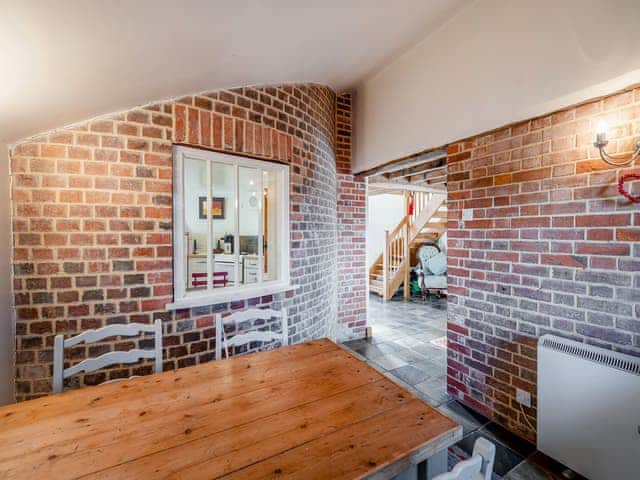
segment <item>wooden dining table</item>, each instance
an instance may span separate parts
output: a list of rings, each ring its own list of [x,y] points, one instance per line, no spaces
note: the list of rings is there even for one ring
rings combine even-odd
[[[0,408],[0,479],[208,479],[384,479],[393,477],[417,464],[424,466],[426,461],[460,439],[462,427],[340,346],[325,339],[109,384],[67,391],[63,393]]]

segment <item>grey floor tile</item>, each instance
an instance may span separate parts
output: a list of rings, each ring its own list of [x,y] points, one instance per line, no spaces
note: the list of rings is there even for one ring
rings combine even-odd
[[[552,478],[537,466],[525,460],[519,464],[504,476],[504,480],[548,480]]]
[[[414,362],[419,362],[428,360],[425,356],[415,351],[408,348],[403,347],[395,352],[394,354],[399,357],[405,360],[409,363]]]
[[[454,400],[439,407],[439,410],[463,426],[463,435],[466,435],[479,429],[483,426],[490,422],[486,417],[485,417],[477,413],[469,408]]]
[[[408,365],[407,361],[398,357],[393,354],[385,354],[376,358],[371,361],[379,365],[386,370],[390,371],[395,369],[401,367]]]
[[[496,447],[496,454],[494,468],[494,472],[499,475],[503,476],[510,471],[524,460],[523,456],[505,446],[490,436],[485,435],[481,433],[481,430],[477,430],[464,437],[457,445],[468,453],[471,454],[476,439],[482,436],[493,442]]]
[[[368,339],[355,339],[357,340],[352,340],[344,342],[343,345],[353,350],[355,350],[364,346],[371,343]]]
[[[381,356],[385,355],[385,352],[379,348],[376,344],[367,344],[362,346],[354,349],[359,353],[369,359],[374,359]]]
[[[514,478],[507,476],[507,478],[521,480],[530,478],[537,480],[540,478],[554,480],[567,480],[568,477],[572,480],[589,480],[575,472],[573,472],[565,466],[555,460],[540,452],[536,451],[527,458],[524,465],[518,465],[510,474],[516,474]],[[534,475],[536,474],[544,476],[537,476],[527,477],[526,474]]]
[[[420,383],[426,380],[430,376],[422,370],[415,367],[411,365],[405,365],[392,370],[391,369],[390,373],[406,382],[411,385],[415,385]]]
[[[393,354],[400,349],[403,348],[394,341],[383,341],[385,342],[380,342],[375,344],[378,348],[386,354]]]
[[[447,403],[453,399],[446,392],[433,392],[435,396],[433,397],[429,394],[422,392],[418,391],[418,396],[430,405],[436,408],[440,407],[442,405]]]
[[[411,348],[424,345],[424,341],[418,339],[412,336],[407,336],[394,341],[396,342],[395,343],[403,347],[411,349]]]
[[[443,393],[446,393],[446,385],[444,381],[439,377],[432,378],[428,378],[416,385],[416,389],[429,395],[435,398],[442,396]]]
[[[425,373],[430,379],[437,378],[442,378],[442,382],[441,386],[444,387],[446,382],[445,381],[443,373],[445,369],[444,365],[439,363],[430,361],[426,358],[421,358],[423,359],[414,360],[407,362],[411,365]]]
[[[484,435],[494,438],[514,451],[525,457],[531,455],[536,449],[535,445],[530,443],[518,436],[510,432],[503,427],[493,422],[491,422],[481,428],[480,432]]]
[[[427,358],[442,359],[446,358],[446,351],[443,350],[431,344],[423,342],[417,345],[410,347],[410,349],[420,354],[425,356]]]

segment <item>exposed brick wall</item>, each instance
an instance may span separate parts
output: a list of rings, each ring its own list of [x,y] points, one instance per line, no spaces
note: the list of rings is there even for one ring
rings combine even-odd
[[[612,169],[601,161],[593,144],[597,119],[604,118],[610,123],[611,152],[630,153],[640,132],[640,88],[514,125],[448,146],[449,232],[448,391],[523,436],[534,441],[535,433],[527,425],[515,401],[516,386],[533,394],[533,408],[525,410],[532,426],[536,420],[536,338],[547,332],[640,356],[640,207],[617,193],[617,178],[622,172],[638,171],[637,167]],[[462,221],[462,209],[472,209],[474,219]]]
[[[211,360],[214,356],[215,336],[213,313],[257,305],[289,308],[291,342],[323,337],[332,329],[337,317],[337,186],[335,150],[336,97],[330,89],[310,84],[279,87],[243,88],[201,94],[150,105],[32,138],[14,147],[11,153],[13,183],[14,281],[16,312],[16,390],[19,401],[51,392],[51,381],[53,336],[58,333],[69,334],[114,323],[164,321],[165,370]],[[163,307],[172,300],[172,169],[171,144],[178,143],[288,162],[291,166],[291,277],[295,290],[283,294],[167,313]],[[122,367],[76,378],[81,383],[92,384],[105,379],[150,372],[150,366]],[[83,345],[73,349],[67,360],[72,362],[115,348],[130,348],[130,342],[110,341],[87,350]]]
[[[337,207],[338,223],[338,317],[340,322],[337,337],[342,339],[364,337],[366,324],[366,287],[367,281],[366,258],[366,194],[364,178],[352,175],[351,163],[352,153],[352,101],[351,94],[347,93],[337,96],[336,123],[336,154],[338,193]]]

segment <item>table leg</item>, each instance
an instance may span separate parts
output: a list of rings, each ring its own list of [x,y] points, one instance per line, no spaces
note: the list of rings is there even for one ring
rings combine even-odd
[[[447,472],[448,464],[448,459],[447,448],[437,453],[418,465],[417,480],[430,480],[443,473]]]
[[[415,480],[419,478],[418,473],[417,475],[419,464],[418,466],[414,465],[413,465],[400,474],[392,478],[394,479],[391,480]]]

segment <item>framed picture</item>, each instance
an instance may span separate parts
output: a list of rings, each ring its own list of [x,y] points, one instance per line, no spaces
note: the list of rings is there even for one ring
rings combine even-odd
[[[225,219],[225,197],[211,197],[211,210],[213,219]],[[206,220],[208,213],[206,202],[207,197],[202,196],[198,198],[198,204],[199,220]]]

